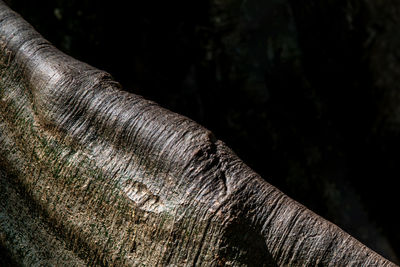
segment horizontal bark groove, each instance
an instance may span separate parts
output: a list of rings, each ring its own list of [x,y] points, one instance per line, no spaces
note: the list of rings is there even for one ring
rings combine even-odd
[[[64,265],[68,260],[80,265],[152,266],[163,265],[188,266],[216,266],[333,265],[376,265],[394,265],[367,248],[336,226],[326,221],[291,199],[266,182],[249,168],[222,142],[216,139],[211,132],[189,119],[165,109],[153,102],[123,91],[110,75],[61,53],[42,37],[26,22],[0,1],[0,156],[2,202],[0,228],[0,246],[6,248],[13,259],[23,265]],[[15,214],[12,203],[19,207],[27,223],[25,228],[18,227],[22,220]],[[16,234],[22,238],[15,241]]]

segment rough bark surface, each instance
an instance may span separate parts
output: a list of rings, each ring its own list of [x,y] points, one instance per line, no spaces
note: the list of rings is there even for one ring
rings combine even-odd
[[[395,266],[337,227],[288,197],[266,182],[248,167],[222,142],[216,139],[211,132],[187,118],[162,108],[155,103],[126,92],[106,73],[74,59],[58,51],[17,14],[0,1],[0,248],[7,253],[8,261],[25,266],[45,265],[154,266],[278,266],[315,265],[340,266],[348,265],[367,266]]]

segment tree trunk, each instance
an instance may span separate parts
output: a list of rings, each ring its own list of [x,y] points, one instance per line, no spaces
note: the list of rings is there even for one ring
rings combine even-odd
[[[266,182],[248,167],[222,142],[216,139],[211,132],[187,118],[164,109],[152,102],[121,90],[108,74],[63,54],[45,40],[26,22],[0,1],[0,199],[0,251],[5,251],[8,259],[3,260],[26,266],[37,265],[58,265],[175,266],[241,266],[321,265],[341,266],[348,265],[367,266],[376,265],[395,266],[350,236],[342,230],[291,199]]]

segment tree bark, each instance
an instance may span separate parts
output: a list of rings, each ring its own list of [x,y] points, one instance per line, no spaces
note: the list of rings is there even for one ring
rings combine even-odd
[[[187,118],[167,110],[139,96],[125,92],[108,74],[70,57],[57,50],[18,15],[0,1],[0,199],[0,251],[6,251],[10,261],[26,266],[37,265],[164,266],[298,266],[320,265],[395,266],[336,226],[320,217],[267,183],[247,166],[222,142],[216,139],[211,132]]]

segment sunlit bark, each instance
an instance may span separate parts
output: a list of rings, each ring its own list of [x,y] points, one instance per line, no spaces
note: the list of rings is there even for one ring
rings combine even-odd
[[[248,167],[222,142],[216,139],[211,132],[187,118],[162,108],[153,102],[123,91],[108,74],[63,54],[40,36],[29,24],[0,1],[0,193],[0,244],[14,261],[26,266],[41,265],[194,266],[230,265],[235,266],[325,265],[338,266],[350,265],[365,266],[377,265],[394,266],[340,229],[291,199],[266,182]]]

